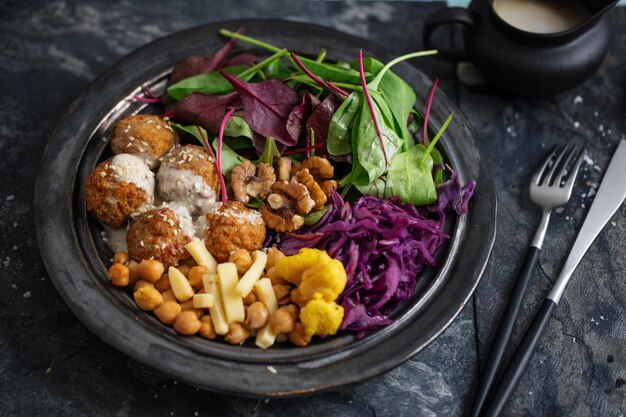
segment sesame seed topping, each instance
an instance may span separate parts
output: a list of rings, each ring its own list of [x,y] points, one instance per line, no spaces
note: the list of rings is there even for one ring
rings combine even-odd
[[[144,241],[142,240],[138,243],[140,243],[140,247],[144,247],[145,245]]]

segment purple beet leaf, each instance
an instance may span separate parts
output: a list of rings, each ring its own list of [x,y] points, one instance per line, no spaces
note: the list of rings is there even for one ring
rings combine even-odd
[[[259,83],[248,83],[222,71],[222,76],[231,83],[242,100],[244,112],[244,119],[253,131],[264,137],[273,137],[276,141],[291,147],[297,143],[290,135],[287,129],[287,121],[292,109],[300,103],[300,98],[298,94],[283,82],[279,80],[266,80]]]
[[[258,57],[254,54],[246,52],[247,53],[242,53],[229,58],[225,60],[221,68],[225,68],[235,66],[253,66],[259,62]]]
[[[293,108],[288,117],[287,124],[287,130],[293,140],[298,141],[300,137],[304,123],[308,118],[314,108],[318,106],[320,102],[316,97],[307,92],[302,97],[302,102]]]
[[[307,140],[310,140],[311,128],[314,132],[315,138],[315,143],[325,143],[327,138],[330,120],[340,104],[339,100],[332,94],[330,94],[317,106],[313,110],[310,116],[306,122],[306,130]]]
[[[218,134],[221,122],[226,112],[226,107],[235,97],[237,93],[231,93],[226,95],[216,96],[199,93],[193,93],[180,100],[173,108],[173,118],[181,123],[191,124],[200,126],[206,129],[210,135],[215,136]]]

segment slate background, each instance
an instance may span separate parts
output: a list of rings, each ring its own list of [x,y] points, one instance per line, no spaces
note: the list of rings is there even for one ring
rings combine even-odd
[[[522,327],[515,332],[518,340],[559,271],[590,204],[589,191],[598,182],[618,141],[626,136],[625,99],[626,77],[626,9],[614,9],[611,14],[615,38],[609,55],[600,71],[584,84],[567,93],[541,100],[518,98],[486,89],[472,92],[458,83],[453,66],[432,60],[419,61],[419,66],[430,78],[440,77],[443,90],[460,106],[477,131],[494,175],[499,201],[498,236],[489,267],[471,303],[435,342],[403,365],[375,379],[338,391],[298,399],[263,401],[209,394],[145,370],[92,335],[64,305],[51,283],[39,257],[34,236],[32,199],[38,166],[47,138],[66,106],[115,60],[156,38],[192,26],[225,19],[269,17],[320,23],[381,43],[400,53],[421,49],[421,29],[425,17],[444,3],[379,2],[259,1],[160,3],[145,1],[34,1],[22,2],[0,1],[0,89],[4,101],[0,111],[0,416],[173,416],[299,416],[322,415],[361,416],[455,416],[467,414],[492,333],[540,214],[527,199],[527,183],[539,160],[553,145],[574,138],[586,142],[589,157],[569,204],[553,217],[544,249],[523,312]],[[582,261],[548,329],[541,346],[505,413],[510,416],[625,416],[626,404],[626,225],[623,205]],[[442,42],[459,41],[454,32],[442,32]]]

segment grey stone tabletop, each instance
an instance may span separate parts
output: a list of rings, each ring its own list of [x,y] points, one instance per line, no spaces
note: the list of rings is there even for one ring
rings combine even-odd
[[[626,131],[626,8],[611,11],[615,39],[603,66],[591,79],[571,91],[544,100],[519,98],[492,91],[470,91],[458,82],[453,66],[428,59],[417,64],[431,78],[440,78],[443,90],[458,104],[476,129],[493,173],[499,201],[497,238],[491,261],[471,303],[437,340],[404,364],[376,378],[342,390],[296,399],[266,401],[223,396],[204,392],[149,371],[98,339],[70,312],[56,292],[39,257],[35,240],[32,200],[39,162],[48,137],[65,108],[102,71],[122,56],[160,36],[204,23],[233,18],[278,18],[319,23],[387,45],[398,53],[422,49],[421,32],[425,17],[445,3],[274,0],[262,1],[159,3],[143,0],[114,2],[37,0],[26,2],[0,2],[0,85],[4,103],[0,110],[0,352],[0,416],[209,416],[299,416],[322,415],[361,416],[467,416],[486,354],[507,296],[539,218],[539,212],[527,199],[527,183],[537,163],[551,147],[575,137],[586,143],[588,156],[570,203],[555,215],[515,333],[517,342],[557,275],[587,211],[613,150]],[[506,416],[625,416],[626,403],[626,224],[623,205],[583,259],[524,378],[506,409]],[[452,42],[455,33],[443,33]]]

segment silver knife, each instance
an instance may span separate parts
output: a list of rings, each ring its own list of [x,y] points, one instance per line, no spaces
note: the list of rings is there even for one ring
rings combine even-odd
[[[558,304],[568,282],[583,256],[606,224],[621,205],[626,197],[626,140],[622,139],[610,163],[604,176],[599,189],[568,257],[554,285],[547,298]]]
[[[576,240],[556,282],[537,313],[503,374],[497,389],[493,396],[483,417],[496,417],[501,413],[508,399],[514,391],[536,349],[547,326],[575,269],[590,246],[609,220],[621,205],[626,197],[626,140],[621,140],[611,160],[598,191]]]

